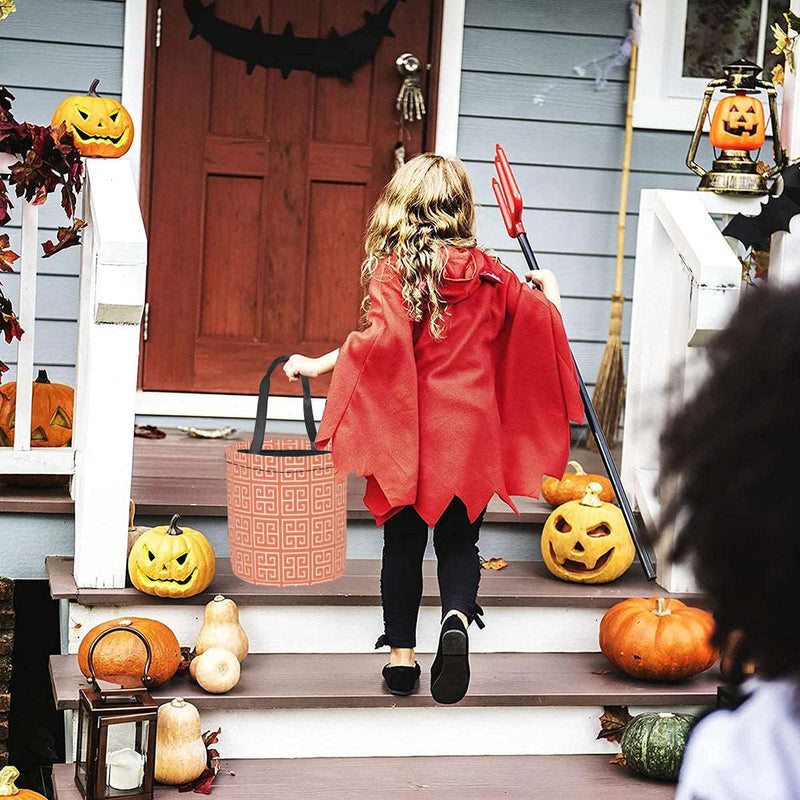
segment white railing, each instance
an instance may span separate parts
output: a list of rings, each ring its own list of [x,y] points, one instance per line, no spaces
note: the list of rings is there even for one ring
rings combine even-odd
[[[709,193],[666,190],[644,190],[641,194],[638,226],[622,462],[622,478],[630,497],[651,530],[657,527],[659,507],[678,486],[665,486],[659,478],[659,436],[670,413],[692,395],[704,373],[703,347],[717,331],[723,328],[739,303],[743,269],[730,243],[722,235],[711,214],[758,213],[759,199],[736,199]],[[689,567],[671,564],[666,556],[672,543],[671,531],[664,531],[658,547],[658,583],[670,591],[688,591],[694,588]]]
[[[87,159],[82,218],[88,223],[83,233],[78,306],[78,349],[76,359],[72,448],[31,448],[30,437],[36,315],[37,254],[40,238],[37,207],[22,202],[20,294],[16,309],[25,332],[19,344],[17,363],[17,399],[14,448],[0,448],[0,474],[72,474],[70,491],[75,505],[75,577],[79,587],[124,587],[128,517],[132,467],[134,414],[141,320],[144,301],[147,243],[130,164],[121,160]],[[0,155],[0,170],[6,169],[15,159]]]

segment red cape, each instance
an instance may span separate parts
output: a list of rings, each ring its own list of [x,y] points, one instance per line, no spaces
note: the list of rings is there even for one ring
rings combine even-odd
[[[569,421],[583,422],[583,410],[573,361],[559,311],[539,292],[525,285],[512,271],[478,249],[462,251],[451,248],[440,292],[449,305],[444,338],[437,342],[430,334],[426,323],[413,323],[404,309],[399,277],[387,261],[380,265],[369,285],[371,304],[368,328],[350,334],[340,349],[316,443],[332,449],[335,468],[368,477],[364,501],[379,525],[406,505],[412,505],[432,527],[455,495],[463,501],[473,522],[496,492],[518,514],[510,495],[539,496],[543,474],[560,476],[566,467],[570,443]]]

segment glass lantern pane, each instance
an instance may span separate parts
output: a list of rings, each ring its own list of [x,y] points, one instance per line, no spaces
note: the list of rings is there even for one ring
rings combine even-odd
[[[88,744],[90,732],[91,716],[86,706],[81,703],[79,710],[79,739],[77,745],[76,759],[77,765],[77,774],[83,785],[85,787],[87,783],[87,762]]]
[[[134,795],[143,791],[146,751],[150,722],[146,721],[132,721],[108,724],[105,756],[106,772],[106,797],[112,798]]]

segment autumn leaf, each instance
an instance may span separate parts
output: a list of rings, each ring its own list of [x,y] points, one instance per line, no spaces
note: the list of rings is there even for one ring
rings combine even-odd
[[[143,425],[134,427],[134,436],[140,438],[160,440],[166,438],[167,433],[153,425]]]
[[[621,752],[610,759],[609,762],[610,764],[614,764],[622,766],[626,766],[627,762],[625,758]]]
[[[601,730],[595,739],[605,739],[609,741],[619,741],[624,730],[628,723],[633,717],[629,712],[627,706],[605,706],[603,714],[599,718],[601,725]]]
[[[0,22],[6,18],[12,13],[13,13],[18,9],[16,9],[14,0],[0,0]]]
[[[503,569],[508,566],[507,562],[502,558],[489,558],[491,559],[481,561],[481,564],[484,569],[493,570],[499,570]]]
[[[788,26],[794,30],[800,32],[800,18],[794,13],[790,10],[791,11],[784,12],[784,17],[786,21]]]
[[[776,85],[783,85],[785,77],[783,64],[778,63],[772,68],[771,73],[772,82]]]
[[[0,236],[0,271],[11,272],[12,270],[12,264],[19,258],[18,254],[11,250],[9,246],[9,237],[6,233]]]
[[[50,240],[43,243],[42,246],[44,253],[43,258],[47,258],[70,247],[80,244],[80,230],[87,226],[85,221],[75,217],[71,226],[59,227],[57,233],[57,243],[55,244]]]
[[[596,675],[607,675],[611,674],[612,671],[608,669],[601,669],[599,670],[595,670],[591,671],[591,674]]]
[[[15,338],[19,340],[25,331],[20,327],[18,319],[14,311],[10,300],[0,291],[0,331],[4,336],[6,343],[10,343]]]
[[[205,795],[210,795],[214,781],[221,770],[219,752],[210,746],[217,743],[221,732],[221,727],[215,731],[207,731],[202,734],[202,740],[207,749],[207,766],[198,778],[191,782],[178,787],[180,792],[192,792]]]

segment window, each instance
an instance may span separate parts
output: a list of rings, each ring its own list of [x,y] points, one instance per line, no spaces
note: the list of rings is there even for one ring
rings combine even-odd
[[[785,27],[783,12],[789,9],[789,0],[642,0],[642,25],[634,113],[634,126],[641,128],[672,130],[694,130],[703,91],[709,79],[721,75],[721,66],[740,58],[750,59],[765,68],[761,76],[769,80],[771,70],[779,58],[770,53],[773,47],[772,24],[776,22]]]

